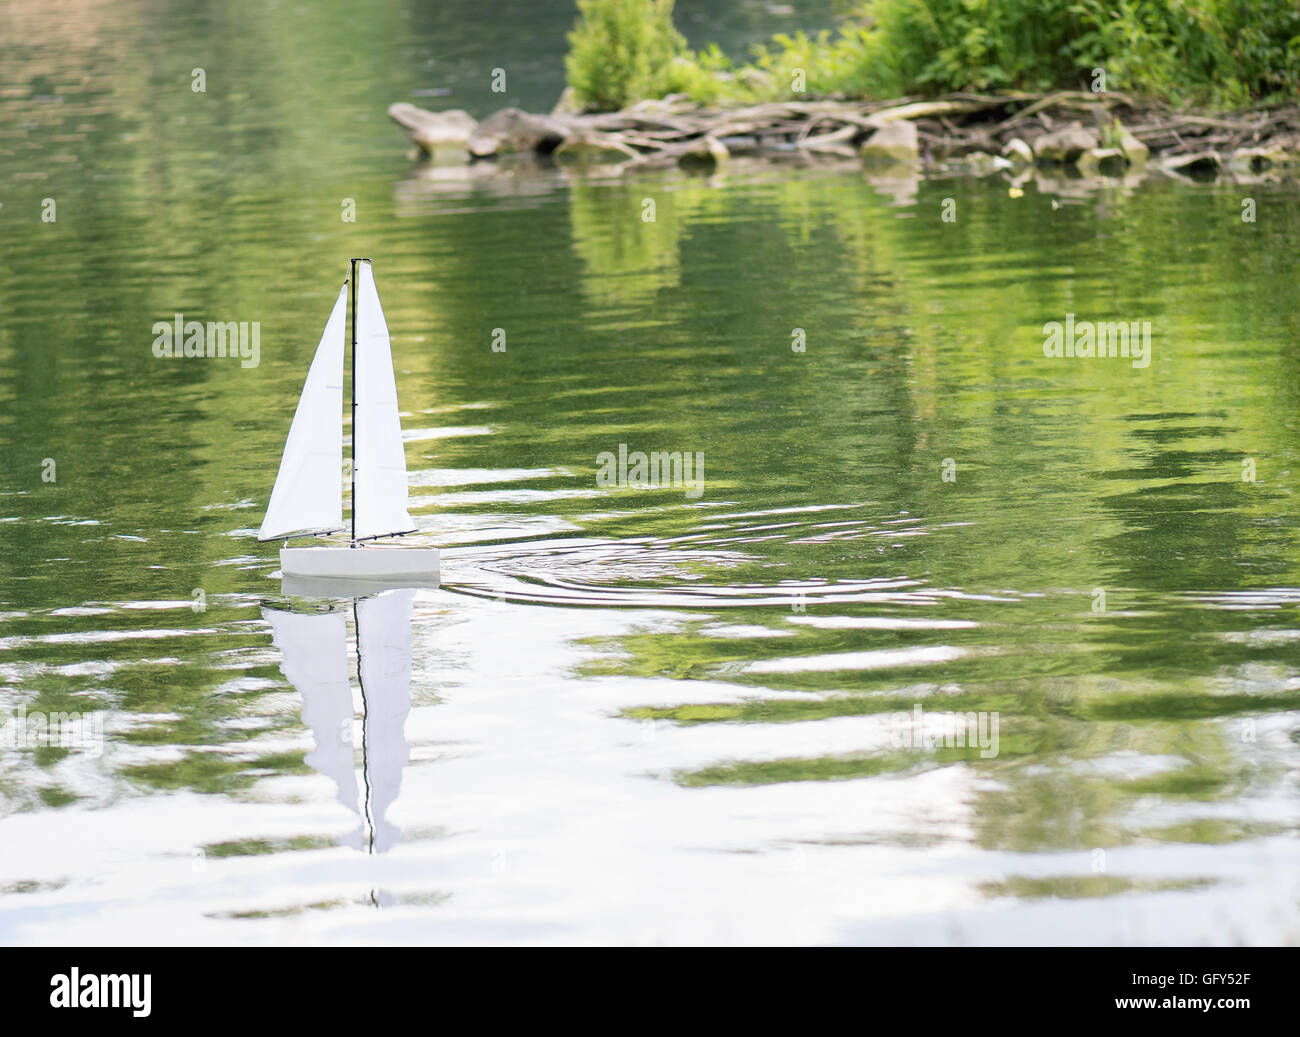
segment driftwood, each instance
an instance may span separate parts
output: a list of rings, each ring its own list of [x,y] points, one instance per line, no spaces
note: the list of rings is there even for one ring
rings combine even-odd
[[[1148,151],[1160,159],[1214,153],[1226,164],[1240,151],[1253,169],[1300,165],[1300,107],[1228,115],[1178,112],[1116,92],[1059,91],[1051,93],[957,94],[938,99],[901,98],[889,101],[790,100],[726,109],[703,108],[682,97],[644,101],[618,112],[576,113],[561,106],[548,115],[530,115],[509,108],[476,125],[462,112],[427,112],[408,104],[393,104],[388,113],[426,154],[461,148],[477,159],[490,159],[516,152],[553,155],[555,159],[612,162],[631,167],[675,162],[717,164],[734,152],[777,155],[871,155],[873,137],[883,142],[877,157],[904,161],[913,147],[918,165],[984,156],[967,165],[985,169],[989,162],[1004,168],[1023,161],[1082,163],[1119,152],[1127,163],[1145,160]],[[917,132],[898,135],[887,130],[890,126],[910,122]],[[1215,162],[1204,160],[1196,168],[1211,168]]]

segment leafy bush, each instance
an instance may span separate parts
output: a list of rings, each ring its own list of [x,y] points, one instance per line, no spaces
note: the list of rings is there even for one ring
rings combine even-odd
[[[566,77],[581,105],[601,109],[619,109],[641,98],[662,97],[673,90],[678,59],[687,57],[686,41],[672,23],[673,0],[578,0],[579,21],[569,36],[570,50],[566,58]]]
[[[1251,97],[1295,97],[1300,90],[1300,5],[1293,0],[1238,0],[1223,5],[1221,18],[1224,35],[1229,42],[1237,78]]]
[[[802,96],[890,97],[969,90],[1087,88],[1097,67],[1105,70],[1107,88],[1183,102],[1206,101],[1232,106],[1300,96],[1300,5],[1294,0],[873,0],[854,9],[835,33],[777,35],[769,45],[757,48],[752,64],[736,66],[715,47],[693,54],[672,25],[670,0],[578,0],[583,19],[571,37],[569,79],[585,103],[616,108],[636,99],[681,91],[705,104],[725,100],[770,100]],[[651,41],[632,45],[633,61],[618,58],[637,33]]]

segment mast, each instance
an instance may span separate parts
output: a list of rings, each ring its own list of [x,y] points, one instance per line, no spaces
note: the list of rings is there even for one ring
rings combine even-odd
[[[350,260],[351,324],[351,404],[352,420],[351,459],[350,470],[352,507],[351,520],[352,528],[351,547],[357,547],[356,525],[357,519],[356,474],[357,439],[359,433],[357,421],[357,398],[356,383],[357,361],[357,263],[362,262],[372,262],[369,258],[353,256]]]

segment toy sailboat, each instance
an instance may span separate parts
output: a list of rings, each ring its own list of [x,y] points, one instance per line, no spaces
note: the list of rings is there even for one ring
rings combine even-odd
[[[439,568],[438,549],[395,543],[381,544],[376,541],[416,531],[407,509],[408,492],[404,452],[389,335],[368,259],[351,259],[351,276],[342,286],[311,365],[286,442],[277,477],[258,540],[286,540],[280,554],[282,575],[362,581],[437,581]],[[351,534],[348,542],[306,547],[288,547],[288,537],[343,533],[342,400],[345,323],[351,286],[351,339],[352,343]]]

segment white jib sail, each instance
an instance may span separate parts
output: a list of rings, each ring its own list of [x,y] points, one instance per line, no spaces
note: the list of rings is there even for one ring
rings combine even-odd
[[[387,811],[399,794],[404,766],[408,762],[409,750],[404,727],[410,710],[410,686],[412,670],[412,619],[414,590],[402,589],[358,601],[356,617],[359,677],[364,705],[364,752],[369,819],[373,827],[373,851],[384,853],[400,840],[400,832],[386,817]]]
[[[262,615],[271,625],[274,646],[282,653],[281,671],[302,697],[302,721],[312,730],[316,748],[306,755],[304,762],[336,783],[338,802],[359,814],[352,733],[354,712],[348,664],[346,623],[343,613],[295,613],[263,608]]]
[[[347,284],[341,289],[310,368],[287,439],[275,485],[258,536],[259,540],[275,539],[292,533],[317,532],[342,529],[342,402]]]
[[[389,335],[369,263],[357,264],[355,385],[354,389],[356,408],[353,425],[354,488],[353,503],[356,538],[368,538],[412,531],[415,527],[407,511],[408,492],[405,459]]]

